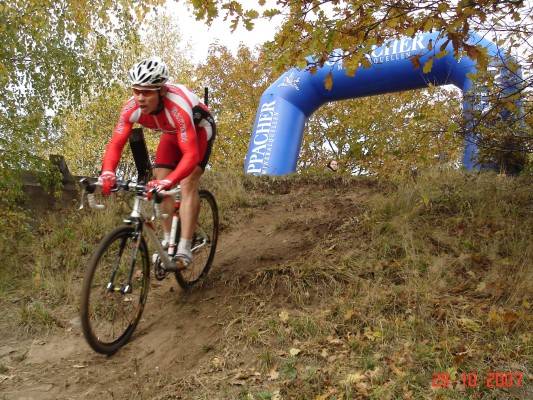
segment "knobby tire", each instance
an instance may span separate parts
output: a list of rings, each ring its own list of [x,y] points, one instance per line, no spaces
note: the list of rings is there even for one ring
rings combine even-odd
[[[183,289],[188,290],[192,288],[206,276],[210,269],[215,255],[219,232],[219,222],[218,207],[214,195],[206,189],[200,189],[199,192],[201,206],[198,221],[198,225],[203,228],[210,241],[204,245],[201,245],[203,233],[197,228],[193,238],[192,248],[199,246],[198,250],[193,251],[193,260],[186,270],[174,273],[178,283]],[[180,229],[178,227],[178,239]]]
[[[136,258],[131,287],[131,293],[123,293],[119,290],[109,291],[107,288],[114,266],[118,267],[113,282],[118,289],[126,284],[136,247],[135,230],[134,226],[122,226],[116,228],[107,234],[100,242],[88,264],[82,288],[81,309],[81,320],[83,333],[86,340],[93,350],[99,353],[109,355],[114,353],[129,341],[138,324],[145,306],[148,293],[150,272],[150,259],[147,245],[142,237],[136,253]],[[119,258],[119,249],[123,252]]]

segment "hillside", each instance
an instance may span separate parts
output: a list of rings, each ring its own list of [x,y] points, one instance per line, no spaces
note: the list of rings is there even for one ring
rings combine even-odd
[[[79,325],[77,297],[86,259],[111,218],[73,209],[42,224],[34,243],[26,242],[6,256],[4,268],[17,268],[16,251],[39,249],[39,257],[28,254],[21,260],[25,273],[16,274],[17,284],[4,284],[0,299],[0,400],[97,399],[185,399],[190,400],[279,399],[533,399],[533,244],[533,202],[530,178],[512,179],[494,175],[464,176],[454,171],[426,174],[398,183],[339,177],[303,177],[269,178],[207,176],[204,184],[216,194],[222,213],[222,231],[214,266],[204,285],[189,294],[182,291],[172,277],[160,282],[153,279],[144,316],[130,343],[111,358],[95,354],[84,341]]]

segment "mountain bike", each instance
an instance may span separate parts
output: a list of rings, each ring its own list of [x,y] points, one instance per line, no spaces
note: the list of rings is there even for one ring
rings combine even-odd
[[[139,322],[145,306],[149,288],[151,264],[153,264],[154,276],[158,280],[162,280],[173,272],[179,285],[185,290],[190,289],[202,280],[210,270],[216,250],[219,230],[218,208],[214,195],[206,189],[199,189],[201,207],[197,226],[193,236],[191,252],[194,258],[184,271],[171,272],[167,269],[177,269],[173,257],[177,248],[176,244],[180,236],[180,186],[158,193],[152,191],[148,194],[146,185],[125,180],[118,181],[113,191],[125,191],[133,194],[133,205],[129,217],[124,220],[124,225],[116,227],[101,239],[88,264],[83,282],[81,300],[81,320],[83,333],[87,342],[96,352],[109,355],[114,353],[129,341]],[[155,219],[169,217],[160,213],[159,204],[164,196],[173,196],[175,200],[175,208],[172,218],[170,245],[164,247],[156,233],[154,225]],[[90,209],[103,210],[105,206],[96,202],[95,193],[99,186],[97,182],[85,178],[80,181],[81,187],[81,210],[84,206],[86,196]],[[148,242],[156,252],[150,257]]]

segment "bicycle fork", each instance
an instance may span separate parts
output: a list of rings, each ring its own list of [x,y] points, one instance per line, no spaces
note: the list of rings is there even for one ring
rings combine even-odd
[[[115,292],[119,292],[122,294],[128,294],[132,293],[132,281],[141,243],[142,237],[143,223],[140,221],[133,221],[129,220],[125,222],[131,224],[135,224],[135,229],[131,238],[134,243],[131,262],[129,267],[128,276],[126,284],[122,286],[118,286],[114,283],[116,274],[118,270],[122,257],[126,248],[129,237],[123,237],[117,254],[112,272],[106,287],[107,292],[111,293]],[[175,267],[175,263],[163,248],[156,235],[150,222],[146,222],[144,223],[149,225],[149,229],[145,229],[144,231],[148,237],[151,244],[155,247],[157,252],[161,258],[162,262],[165,267]]]
[[[137,259],[142,236],[141,234],[142,228],[142,224],[138,222],[136,225],[132,238],[134,242],[132,258],[129,269],[126,285],[117,287],[114,282],[117,271],[129,238],[128,236],[123,237],[121,242],[112,272],[108,283],[106,287],[107,291],[111,293],[114,292],[119,292],[122,294],[128,294],[132,293],[132,279]]]

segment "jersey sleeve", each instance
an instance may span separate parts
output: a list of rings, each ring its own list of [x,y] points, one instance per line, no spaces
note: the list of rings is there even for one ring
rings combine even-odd
[[[126,102],[121,110],[118,122],[115,126],[112,137],[105,151],[102,164],[102,171],[108,171],[115,172],[121,157],[122,150],[131,135],[133,124],[131,121],[132,112],[136,107],[135,101],[133,98]]]
[[[171,181],[173,185],[178,183],[191,174],[196,166],[200,161],[197,140],[197,136],[195,127],[193,123],[192,114],[180,107],[173,106],[171,114],[177,128],[176,135],[182,156],[176,168],[165,178]]]

